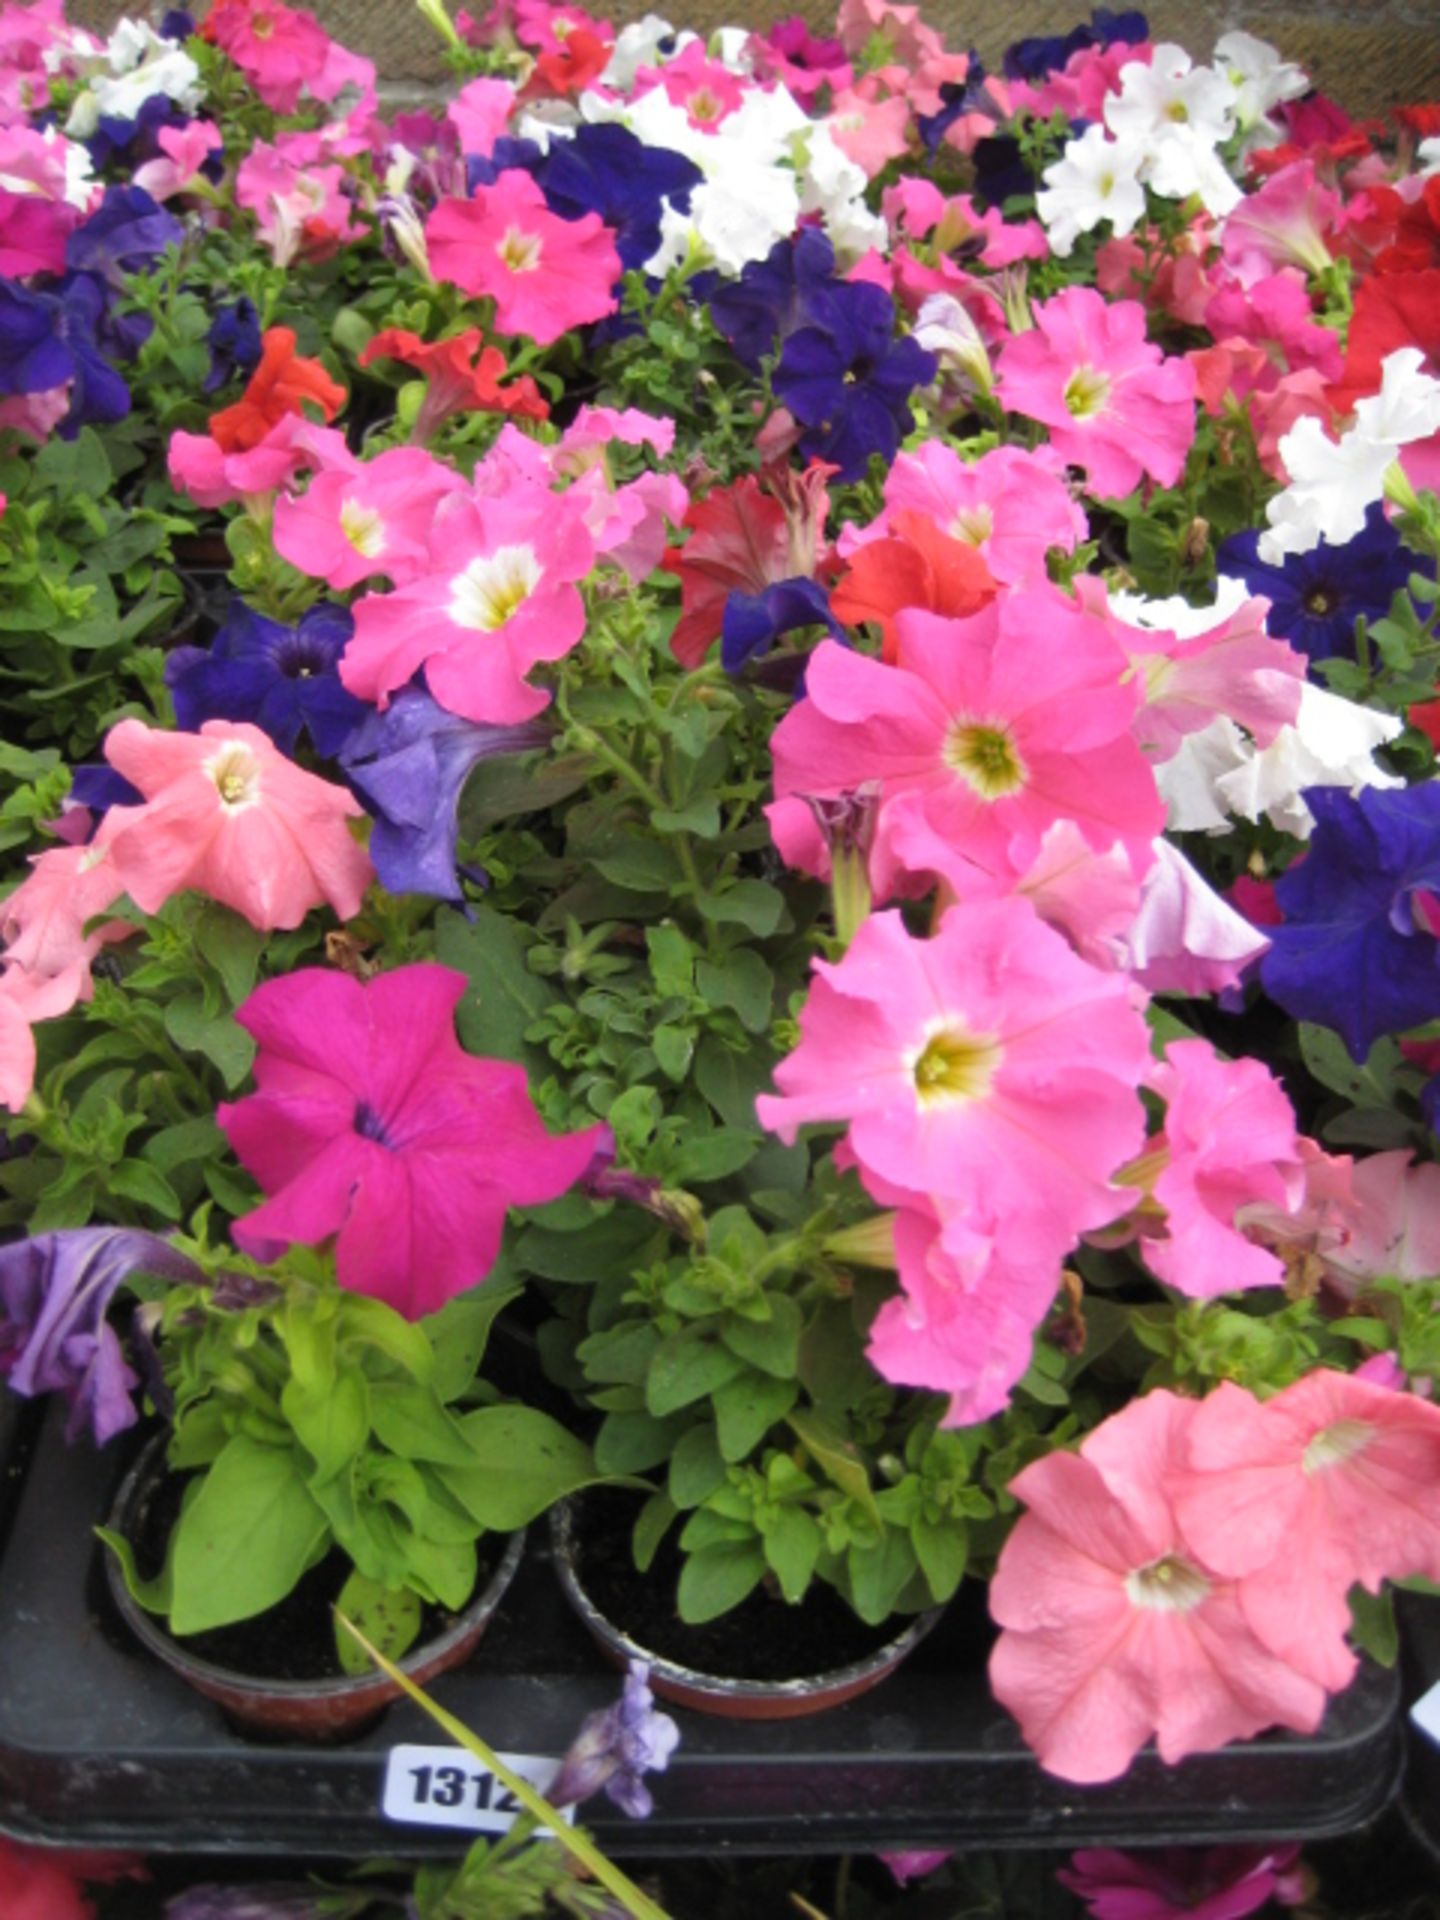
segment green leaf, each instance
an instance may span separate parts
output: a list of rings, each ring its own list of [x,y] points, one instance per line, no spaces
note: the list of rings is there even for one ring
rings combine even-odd
[[[708,1395],[741,1372],[743,1362],[721,1342],[714,1324],[692,1324],[663,1340],[653,1357],[644,1383],[647,1409],[658,1418],[674,1412]]]
[[[650,817],[653,825],[660,833],[691,833],[701,838],[713,838],[720,833],[721,819],[719,804],[714,795],[705,794],[696,797],[681,807],[673,809],[653,809]]]
[[[603,877],[615,884],[639,893],[672,893],[684,877],[677,854],[669,843],[637,835],[617,840],[606,853],[594,858],[593,864]]]
[[[662,999],[679,998],[688,999],[694,983],[695,953],[690,941],[681,930],[667,923],[647,927],[646,938],[652,976],[657,992]]]
[[[210,900],[196,918],[193,931],[196,947],[202,957],[219,975],[232,1007],[240,1005],[254,986],[266,935],[253,927],[239,913]]]
[[[919,1564],[935,1604],[943,1604],[953,1596],[964,1574],[968,1556],[968,1532],[964,1523],[958,1521],[930,1522],[921,1515],[911,1524],[910,1537]]]
[[[758,1543],[709,1547],[688,1556],[683,1567],[677,1588],[677,1611],[685,1624],[698,1625],[722,1615],[743,1601],[762,1580],[767,1563]]]
[[[407,1588],[390,1588],[356,1571],[352,1572],[342,1588],[336,1604],[343,1615],[356,1624],[387,1658],[400,1660],[419,1637],[422,1617],[421,1597]],[[337,1655],[343,1672],[353,1675],[367,1675],[373,1671],[373,1662],[350,1634],[336,1628]]]
[[[851,1545],[847,1558],[846,1569],[851,1598],[856,1611],[868,1624],[877,1625],[889,1618],[900,1595],[915,1571],[917,1558],[908,1534],[888,1527],[874,1546]]]
[[[365,1445],[370,1429],[369,1397],[365,1380],[356,1371],[344,1370],[310,1385],[292,1377],[281,1391],[281,1410],[300,1443],[314,1461],[313,1483],[322,1484],[342,1474]]]
[[[547,810],[587,785],[593,764],[587,756],[578,755],[542,758],[534,755],[502,756],[481,763],[466,782],[460,808],[462,838],[477,839],[498,822],[520,815]]]
[[[878,1527],[883,1523],[870,1483],[867,1469],[857,1450],[841,1432],[815,1412],[803,1409],[789,1413],[787,1422],[825,1476],[844,1493],[862,1506]]]
[[[699,1134],[683,1142],[676,1153],[669,1172],[669,1184],[680,1186],[702,1185],[727,1178],[747,1165],[762,1143],[757,1133],[722,1128]]]
[[[659,1025],[650,1036],[650,1044],[661,1070],[671,1082],[678,1084],[686,1078],[694,1054],[696,1037],[692,1029],[671,1025]]]
[[[370,1425],[378,1441],[391,1452],[408,1461],[423,1461],[441,1465],[468,1467],[476,1465],[475,1455],[457,1418],[447,1411],[434,1389],[407,1382],[379,1382],[372,1385],[370,1392]]]
[[[106,1183],[112,1192],[133,1201],[172,1222],[179,1222],[185,1210],[172,1185],[155,1167],[137,1159],[126,1159],[110,1168],[106,1175]]]
[[[472,1385],[487,1348],[493,1324],[505,1307],[524,1293],[523,1284],[503,1274],[497,1265],[481,1285],[449,1301],[437,1312],[424,1318],[419,1324],[436,1357],[432,1385],[437,1399],[447,1404],[463,1395]]]
[[[546,980],[531,972],[526,962],[527,945],[515,921],[484,905],[474,908],[474,921],[447,909],[436,922],[436,959],[465,973],[471,985],[456,1009],[456,1026],[462,1043],[471,1053],[528,1064],[529,1056],[524,1039],[525,1030],[558,998]]]
[[[765,1295],[770,1311],[765,1319],[730,1315],[724,1323],[723,1336],[726,1346],[756,1368],[779,1379],[793,1379],[797,1371],[800,1338],[803,1326],[803,1316],[797,1303],[786,1294]]]
[[[201,1632],[260,1614],[286,1597],[312,1562],[329,1528],[324,1514],[308,1490],[297,1455],[291,1450],[267,1446],[237,1433],[218,1456],[180,1517],[173,1541],[173,1595],[169,1624],[176,1635]]]
[[[726,1462],[739,1462],[748,1456],[777,1422],[781,1420],[794,1404],[798,1390],[794,1379],[774,1379],[760,1373],[748,1372],[718,1390],[713,1397],[720,1451]]]
[[[249,1074],[257,1046],[249,1034],[239,1026],[229,1012],[214,1014],[208,1012],[199,997],[180,999],[167,1005],[164,1012],[164,1023],[168,1036],[181,1051],[201,1053],[215,1065],[229,1091],[234,1091]]]
[[[797,1506],[782,1506],[763,1533],[763,1548],[766,1560],[779,1581],[785,1600],[792,1604],[799,1603],[809,1586],[822,1545],[821,1529],[813,1516]]]
[[[166,1174],[178,1167],[202,1161],[229,1150],[224,1136],[212,1118],[207,1115],[178,1123],[163,1129],[149,1138],[141,1149],[144,1159]]]
[[[116,1554],[128,1592],[137,1604],[149,1612],[163,1615],[169,1613],[172,1602],[172,1573],[169,1557],[160,1574],[147,1582],[139,1574],[131,1544],[122,1534],[109,1528],[97,1526],[94,1530],[96,1536]]]
[[[729,1007],[734,1010],[748,1031],[758,1034],[766,1032],[770,1024],[774,985],[774,978],[770,968],[754,949],[740,948],[713,961],[701,961],[696,970],[696,983],[700,993],[709,1005]]]
[[[756,1126],[755,1100],[759,1094],[771,1089],[776,1056],[763,1048],[736,1050],[725,1044],[718,1036],[711,1034],[703,1039],[696,1055],[694,1079],[702,1095],[726,1124],[742,1131]]]
[[[528,1524],[558,1500],[599,1478],[589,1447],[548,1415],[518,1404],[475,1410],[458,1420],[478,1464],[466,1469],[441,1468],[439,1478],[482,1527],[509,1532]]]
[[[741,879],[724,891],[707,891],[699,894],[696,904],[703,917],[715,924],[739,924],[758,938],[766,938],[777,930],[785,909],[784,896],[771,884],[755,879]]]
[[[1393,1609],[1393,1598],[1387,1587],[1378,1595],[1372,1595],[1358,1583],[1350,1589],[1349,1600],[1351,1615],[1350,1635],[1356,1646],[1383,1667],[1393,1668],[1398,1655],[1398,1631]]]
[[[676,1444],[671,1458],[667,1492],[675,1508],[685,1511],[697,1507],[724,1484],[727,1476],[726,1464],[718,1448],[716,1428],[707,1423],[689,1427]]]
[[[351,1342],[375,1348],[397,1364],[413,1378],[424,1384],[435,1379],[436,1357],[424,1324],[411,1323],[381,1300],[346,1292],[340,1300],[337,1333],[342,1346]]]
[[[592,1217],[582,1230],[564,1232],[537,1225],[527,1227],[518,1238],[514,1253],[515,1264],[525,1271],[553,1281],[569,1284],[592,1285],[602,1274],[629,1271],[642,1257],[642,1251],[657,1234],[654,1220],[634,1209],[617,1207],[607,1216]]]
[[[643,1574],[648,1572],[665,1534],[675,1517],[677,1511],[666,1493],[660,1492],[651,1496],[645,1503],[636,1521],[632,1537],[632,1550],[637,1570]]]
[[[644,1411],[608,1413],[595,1438],[594,1454],[596,1469],[605,1475],[630,1475],[642,1473],[670,1458],[681,1430],[679,1419],[657,1420]]]
[[[1397,1090],[1396,1074],[1405,1065],[1398,1042],[1387,1036],[1378,1040],[1363,1064],[1357,1066],[1339,1035],[1326,1028],[1301,1021],[1298,1028],[1301,1053],[1306,1067],[1318,1081],[1360,1108],[1391,1107]]]

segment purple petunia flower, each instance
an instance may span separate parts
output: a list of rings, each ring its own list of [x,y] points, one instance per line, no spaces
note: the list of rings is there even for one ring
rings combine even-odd
[[[1281,565],[1268,565],[1258,557],[1259,531],[1249,530],[1230,537],[1218,548],[1217,563],[1220,573],[1243,579],[1250,593],[1269,599],[1268,632],[1288,640],[1314,662],[1338,656],[1354,658],[1356,618],[1379,619],[1388,612],[1393,595],[1406,587],[1410,575],[1424,566],[1422,560],[1403,546],[1378,502],[1367,511],[1365,528],[1352,541],[1336,546],[1322,540],[1311,552],[1287,554]]]
[[[384,712],[370,711],[340,750],[339,759],[358,795],[376,820],[368,850],[382,884],[393,893],[417,892],[451,900],[464,898],[455,867],[459,803],[468,776],[482,760],[530,751],[547,746],[551,736],[547,726],[534,722],[511,726],[477,724],[445,711],[423,688],[402,688]]]
[[[349,610],[328,602],[310,608],[293,629],[271,620],[236,599],[210,650],[184,646],[171,652],[164,670],[180,728],[193,732],[212,719],[252,722],[266,732],[282,751],[292,755],[303,730],[323,756],[334,757],[371,709],[347,691],[339,681],[338,662],[355,629]]]
[[[744,366],[757,373],[765,357],[810,318],[810,301],[817,295],[841,285],[836,277],[833,245],[820,227],[802,227],[795,239],[778,241],[764,260],[748,263],[737,280],[718,282],[710,296],[710,309],[715,325]]]
[[[248,377],[261,360],[263,347],[258,309],[248,297],[241,296],[237,301],[218,310],[207,333],[206,342],[210,352],[210,366],[203,384],[204,391],[212,393],[238,376]]]
[[[73,270],[93,273],[120,291],[127,275],[149,267],[170,245],[179,245],[185,233],[180,221],[162,207],[142,188],[131,185],[107,187],[100,207],[67,239],[66,265]]]
[[[292,1883],[253,1886],[208,1884],[192,1887],[169,1899],[164,1909],[164,1920],[343,1920],[347,1914],[359,1914],[374,1904],[371,1892],[356,1892],[348,1903],[333,1890]]]
[[[1276,883],[1275,898],[1286,919],[1266,929],[1272,944],[1259,963],[1263,990],[1292,1016],[1336,1030],[1357,1062],[1364,1062],[1375,1040],[1440,1017],[1440,945],[1419,896],[1440,895],[1440,781],[1397,790],[1367,789],[1353,797],[1341,788],[1308,789],[1303,796],[1317,823],[1306,852]]]
[[[614,234],[616,249],[625,270],[637,270],[660,248],[662,220],[667,204],[677,212],[688,213],[691,193],[704,181],[701,169],[685,156],[668,149],[649,146],[617,122],[579,126],[570,138],[553,142],[531,168],[551,210],[563,218],[578,219],[588,212],[597,212]]]
[[[88,274],[72,274],[58,293],[37,291],[0,278],[0,394],[16,395],[44,392],[70,383],[70,408],[59,428],[62,437],[71,438],[88,422],[109,423],[126,417],[130,408],[129,387],[101,353],[96,333],[105,320],[106,303],[103,286]]]
[[[125,1360],[119,1338],[104,1316],[115,1292],[133,1273],[142,1272],[179,1284],[203,1281],[201,1270],[160,1236],[135,1229],[95,1227],[58,1230],[0,1248],[0,1371],[13,1391],[27,1397],[51,1391],[63,1392],[71,1409],[65,1436],[71,1442],[88,1425],[98,1445],[134,1423],[138,1417],[130,1394],[139,1382]]]
[[[581,1803],[601,1790],[631,1818],[646,1818],[653,1811],[653,1799],[643,1779],[644,1773],[664,1770],[681,1737],[670,1716],[656,1711],[648,1682],[649,1666],[641,1661],[631,1661],[620,1701],[588,1716],[566,1754],[547,1798],[559,1808]]]
[[[913,390],[934,378],[938,361],[912,338],[894,339],[894,302],[882,289],[867,283],[844,283],[814,294],[807,303],[809,322],[788,337],[774,376],[774,392],[806,430],[799,443],[802,454],[835,464],[839,482],[858,481],[876,453],[889,465],[898,450],[900,439],[914,424],[908,401]]]

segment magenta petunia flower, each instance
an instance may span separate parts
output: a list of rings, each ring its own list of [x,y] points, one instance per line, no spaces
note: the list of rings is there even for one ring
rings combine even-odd
[[[465,1054],[455,1037],[451,1016],[469,983],[453,969],[429,963],[404,966],[364,984],[338,972],[307,968],[264,984],[240,1007],[236,1018],[258,1042],[256,1093],[219,1109],[217,1118],[237,1155],[270,1198],[235,1224],[234,1237],[245,1252],[266,1259],[291,1243],[314,1244],[335,1235],[339,1284],[383,1300],[412,1320],[439,1309],[447,1299],[484,1279],[497,1257],[508,1205],[539,1205],[565,1193],[609,1140],[603,1124],[560,1137],[549,1135],[532,1105],[521,1066]]]
[[[1299,1905],[1304,1897],[1304,1872],[1298,1865],[1300,1847],[1295,1845],[1226,1845],[1207,1848],[1168,1847],[1135,1854],[1109,1849],[1085,1849],[1074,1853],[1068,1866],[1056,1872],[1060,1883],[1085,1901],[1093,1920],[1243,1920],[1274,1901],[1285,1906]]]
[[[1349,1624],[1348,1589],[1357,1581],[1376,1592],[1381,1581],[1419,1575],[1440,1580],[1440,1407],[1410,1393],[1327,1369],[1317,1369],[1264,1403],[1230,1382],[1222,1384],[1199,1410],[1190,1438],[1189,1471],[1176,1481],[1175,1503],[1188,1535],[1219,1573],[1244,1579],[1244,1612],[1253,1631],[1277,1654],[1332,1689],[1346,1685],[1355,1665],[1344,1638]]]
[[[594,212],[572,221],[551,213],[539,186],[528,173],[513,168],[499,173],[493,185],[478,187],[472,200],[443,199],[427,221],[426,238],[434,278],[453,284],[472,297],[495,300],[495,327],[503,334],[529,337],[544,347],[574,328],[604,318],[616,309],[614,290],[623,270],[612,232]]]
[[[906,869],[945,872],[947,852],[1017,877],[1035,861],[1047,830],[1060,818],[1072,821],[1093,849],[1124,843],[1141,871],[1165,816],[1152,773],[1130,731],[1140,692],[1125,681],[1125,659],[1113,637],[1064,595],[1049,587],[1005,595],[968,618],[948,619],[918,610],[899,613],[897,662],[890,666],[828,641],[816,648],[807,671],[807,698],[788,713],[773,736],[776,796],[829,797],[877,780],[882,788],[877,867],[888,865],[888,808],[907,794],[916,798],[907,809]],[[927,830],[940,849],[928,860],[923,842]]]
[[[1136,301],[1109,302],[1092,288],[1072,287],[1035,307],[1035,327],[1009,340],[999,361],[997,395],[1007,409],[1049,426],[1052,446],[1062,459],[1085,470],[1089,492],[1102,499],[1129,495],[1146,474],[1166,487],[1178,481],[1195,434],[1196,375],[1184,358],[1168,358],[1146,339],[1146,310]]]
[[[838,964],[820,963],[800,1020],[801,1044],[775,1070],[780,1096],[762,1096],[756,1106],[761,1123],[789,1142],[807,1121],[850,1122],[849,1145],[863,1169],[907,1193],[953,1202],[955,1212],[1006,1222],[1006,1259],[1025,1264],[1063,1257],[1084,1229],[1112,1221],[1126,1204],[1110,1177],[1142,1144],[1145,1120],[1136,1089],[1150,1060],[1146,1028],[1126,979],[1089,967],[1022,899],[977,902],[950,909],[932,939],[915,939],[894,910],[869,917]]]
[[[301,497],[283,494],[276,502],[273,530],[276,551],[304,574],[325,579],[333,591],[341,592],[376,574],[402,584],[424,570],[428,561],[428,537],[439,503],[464,487],[460,475],[420,447],[396,447],[346,471],[339,467],[318,474]]]
[[[1168,1486],[1186,1463],[1190,1430],[1203,1408],[1164,1390],[1133,1401],[1089,1434],[1077,1454],[1054,1452],[1021,1471],[1010,1486],[1028,1507],[1005,1544],[990,1589],[990,1613],[1003,1630],[989,1662],[992,1691],[1014,1716],[1045,1769],[1071,1782],[1096,1783],[1118,1778],[1152,1733],[1167,1764],[1276,1725],[1313,1733],[1327,1700],[1323,1686],[1262,1644],[1247,1616],[1241,1588],[1206,1564],[1178,1520]]]
[[[512,725],[534,718],[549,702],[549,693],[524,678],[537,663],[561,658],[582,638],[585,608],[576,583],[594,563],[594,545],[578,504],[523,479],[498,497],[453,496],[434,518],[423,572],[393,594],[369,594],[354,605],[355,634],[341,661],[341,680],[349,691],[381,706],[424,665],[428,690],[445,710],[480,724]]]

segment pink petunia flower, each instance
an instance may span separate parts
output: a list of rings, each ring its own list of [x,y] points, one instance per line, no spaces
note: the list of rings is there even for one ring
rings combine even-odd
[[[887,1866],[896,1882],[903,1887],[913,1879],[924,1877],[951,1858],[951,1851],[938,1849],[929,1850],[913,1849],[882,1852],[877,1857]]]
[[[223,135],[213,122],[196,118],[181,128],[162,126],[157,130],[156,141],[161,150],[160,155],[142,164],[133,174],[133,184],[143,189],[160,203],[187,189],[196,179],[209,156],[223,148]]]
[[[506,80],[482,76],[468,82],[449,103],[446,109],[446,119],[457,129],[463,154],[488,158],[497,140],[508,130],[516,99],[515,88]]]
[[[1155,860],[1142,881],[1137,908],[1115,942],[1119,962],[1149,993],[1213,994],[1237,984],[1243,971],[1267,951],[1270,941],[1214,891],[1179,850],[1162,836],[1155,843]]]
[[[538,345],[547,346],[576,326],[599,320],[615,310],[614,288],[622,272],[612,233],[595,213],[570,221],[550,213],[540,187],[527,172],[511,169],[499,173],[492,187],[480,186],[471,200],[443,199],[425,224],[432,273],[437,280],[455,285],[474,298],[491,297],[495,302],[495,327],[506,335],[529,335]]]
[[[1260,280],[1282,267],[1294,266],[1311,275],[1319,273],[1332,264],[1333,256],[1325,238],[1341,223],[1343,209],[1340,195],[1317,180],[1314,161],[1302,159],[1280,170],[1225,217],[1220,235],[1222,256],[1243,285]]]
[[[879,99],[874,84],[868,80],[833,94],[829,116],[824,121],[837,147],[872,179],[890,162],[903,156],[909,149],[910,102],[901,94]]]
[[[536,716],[551,696],[525,678],[535,664],[560,658],[579,642],[585,627],[585,608],[576,584],[592,566],[595,546],[580,514],[567,500],[532,484],[518,484],[499,497],[454,496],[433,522],[425,570],[393,594],[365,596],[354,608],[356,632],[341,661],[341,681],[353,694],[382,706],[424,664],[429,691],[446,710],[480,723],[511,724]]]
[[[204,36],[214,42],[242,70],[264,104],[280,114],[294,113],[303,90],[311,91],[326,69],[332,41],[311,13],[282,4],[280,0],[217,0],[204,24]]]
[[[264,1259],[287,1243],[315,1244],[334,1235],[340,1285],[382,1300],[416,1320],[485,1278],[497,1257],[507,1206],[544,1204],[568,1190],[609,1138],[603,1124],[558,1138],[548,1134],[530,1100],[522,1067],[465,1054],[453,1034],[453,1011],[470,984],[456,970],[420,963],[381,975],[365,984],[338,972],[306,968],[262,985],[237,1012],[240,1023],[259,1043],[255,1094],[219,1108],[217,1119],[238,1156],[270,1198],[234,1225],[240,1247]]]
[[[249,505],[267,499],[305,468],[353,471],[357,464],[342,433],[294,412],[283,415],[252,448],[229,453],[210,435],[176,430],[171,436],[167,460],[171,484],[201,507],[214,508],[242,501]]]
[[[1317,1369],[1263,1403],[1232,1383],[1221,1384],[1198,1411],[1190,1437],[1188,1469],[1175,1483],[1176,1509],[1194,1546],[1218,1572],[1244,1581],[1243,1608],[1249,1627],[1277,1655],[1331,1689],[1347,1684],[1356,1664],[1344,1640],[1349,1621],[1348,1590],[1357,1581],[1374,1593],[1382,1581],[1419,1575],[1440,1580],[1440,1406],[1333,1370]]]
[[[894,910],[865,920],[841,962],[819,962],[800,1021],[801,1043],[775,1070],[780,1093],[757,1101],[759,1121],[789,1143],[806,1122],[849,1122],[848,1145],[863,1170],[897,1188],[1007,1223],[1007,1255],[1018,1263],[1061,1258],[1085,1228],[1111,1221],[1125,1204],[1110,1176],[1142,1143],[1144,1120],[1136,1089],[1149,1061],[1146,1030],[1124,978],[1090,968],[1019,899],[952,907],[931,940],[915,940]]]
[[[276,502],[272,534],[277,552],[303,573],[326,580],[332,591],[341,592],[374,575],[383,575],[399,585],[413,578],[427,566],[429,533],[441,501],[465,488],[460,476],[420,447],[391,448],[368,462],[354,462],[352,470],[334,469],[318,474],[302,496],[282,495]]]
[[[1293,1109],[1281,1086],[1258,1059],[1222,1059],[1205,1040],[1172,1042],[1149,1082],[1167,1102],[1163,1133],[1146,1154],[1148,1191],[1164,1210],[1163,1237],[1145,1237],[1140,1248],[1146,1262],[1161,1279],[1190,1297],[1203,1298],[1252,1287],[1279,1286],[1284,1280],[1284,1267],[1275,1254],[1249,1240],[1236,1226],[1236,1217],[1244,1207],[1261,1204],[1280,1211],[1292,1211],[1303,1201],[1305,1185]]]
[[[1123,685],[1119,649],[1063,595],[1050,587],[1005,595],[968,618],[946,619],[919,610],[897,614],[898,658],[889,666],[826,640],[810,656],[806,699],[791,709],[773,735],[776,795],[830,796],[874,780],[882,785],[878,850],[882,868],[888,848],[886,809],[904,794],[919,796],[910,818],[912,857],[925,857],[917,835],[926,827],[941,844],[927,870],[957,853],[995,872],[1021,873],[1034,861],[1047,828],[1060,817],[1073,821],[1093,848],[1127,844],[1143,869],[1165,816],[1152,775],[1129,733],[1137,689]]]
[[[105,742],[106,758],[144,797],[144,804],[109,809],[96,840],[108,852],[116,878],[143,912],[154,912],[176,893],[192,888],[237,911],[260,930],[295,928],[316,905],[329,904],[342,921],[354,917],[374,872],[368,856],[349,831],[347,820],[363,817],[363,809],[346,790],[302,770],[278,751],[265,733],[250,724],[209,720],[198,733],[163,731],[129,718],[112,728]]]
[[[288,266],[297,260],[324,261],[365,230],[352,219],[353,204],[343,190],[348,178],[342,165],[301,165],[269,143],[256,141],[239,166],[235,186],[236,202],[254,214],[261,234],[277,266]]]
[[[1057,1881],[1085,1901],[1093,1920],[1244,1920],[1273,1901],[1288,1907],[1302,1903],[1306,1879],[1299,1865],[1299,1844],[1275,1845],[1228,1845],[1205,1848],[1168,1847],[1136,1854],[1110,1849],[1084,1849],[1073,1854],[1068,1867],[1057,1870]]]
[[[847,523],[838,542],[839,551],[846,559],[860,546],[889,535],[890,515],[906,510],[924,513],[948,536],[977,548],[995,579],[1010,586],[1037,586],[1048,580],[1046,557],[1051,548],[1070,554],[1087,535],[1086,517],[1044,455],[1009,446],[997,448],[968,464],[944,441],[933,439],[898,455],[884,481],[885,510],[863,530]]]
[[[1134,301],[1108,302],[1092,288],[1072,287],[1035,307],[1035,327],[1009,340],[999,360],[997,394],[1005,408],[1050,426],[1053,448],[1062,459],[1085,470],[1090,492],[1101,498],[1119,498],[1131,492],[1146,474],[1164,486],[1174,485],[1182,472],[1195,432],[1195,374],[1184,358],[1168,358],[1147,340],[1144,308]]]
[[[1131,1402],[1088,1435],[1077,1454],[1054,1452],[1021,1471],[1010,1486],[1028,1507],[1004,1546],[990,1589],[990,1611],[1003,1630],[989,1661],[992,1691],[1014,1715],[1047,1772],[1087,1785],[1118,1778],[1152,1734],[1167,1764],[1277,1725],[1313,1733],[1327,1700],[1321,1684],[1270,1650],[1255,1633],[1243,1605],[1240,1586],[1211,1569],[1179,1519],[1168,1486],[1187,1465],[1188,1436],[1204,1407],[1160,1390]]]
[[[0,126],[0,275],[20,279],[35,273],[64,273],[67,240],[84,218],[93,189],[89,176],[89,160],[83,149],[53,128],[43,132],[24,125]]]

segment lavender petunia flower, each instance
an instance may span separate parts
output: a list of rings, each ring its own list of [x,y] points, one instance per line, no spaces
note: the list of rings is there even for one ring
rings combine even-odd
[[[59,1230],[0,1248],[0,1371],[13,1391],[27,1397],[50,1391],[63,1392],[71,1409],[65,1437],[73,1442],[88,1424],[98,1445],[135,1422],[138,1417],[131,1396],[138,1379],[126,1362],[119,1338],[104,1318],[112,1296],[131,1275],[140,1271],[179,1284],[201,1282],[204,1274],[187,1258],[160,1236],[134,1229],[96,1227]]]
[[[548,727],[532,722],[514,726],[479,725],[444,711],[425,690],[411,686],[398,693],[384,713],[370,713],[340,750],[339,759],[359,797],[377,819],[368,850],[382,884],[393,893],[416,892],[456,901],[464,897],[456,871],[459,802],[469,775],[482,760],[544,748],[551,736]]]
[[[209,719],[252,722],[268,734],[282,752],[292,755],[303,729],[323,756],[334,757],[370,710],[341,685],[338,662],[354,632],[353,618],[345,607],[323,602],[309,609],[293,629],[269,619],[236,598],[210,650],[186,646],[172,651],[164,669],[180,728],[196,730]]]
[[[325,1889],[294,1883],[278,1883],[271,1885],[198,1885],[170,1898],[164,1909],[164,1920],[346,1920],[346,1916],[363,1914],[373,1903],[373,1892],[358,1891],[347,1900],[333,1888]]]
[[[644,1773],[664,1771],[681,1737],[671,1717],[656,1711],[648,1682],[649,1666],[641,1661],[631,1661],[620,1700],[611,1707],[589,1715],[567,1753],[547,1798],[559,1808],[581,1803],[603,1789],[608,1797],[632,1818],[645,1818],[653,1811],[653,1799],[643,1780]]]

